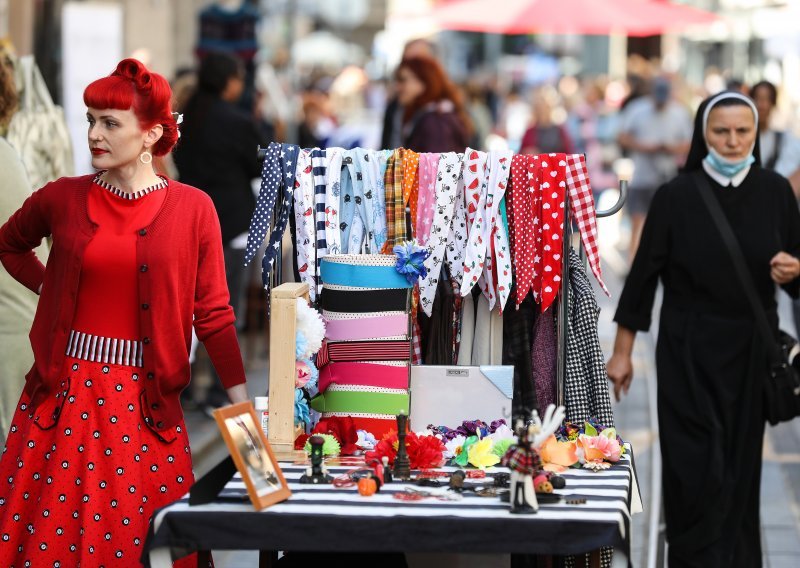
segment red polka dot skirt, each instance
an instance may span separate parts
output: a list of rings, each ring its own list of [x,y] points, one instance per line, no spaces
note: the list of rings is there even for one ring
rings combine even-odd
[[[63,389],[55,399],[42,404],[62,405],[56,425],[46,430],[38,427],[24,394],[14,416],[0,464],[0,565],[4,568],[139,566],[149,521],[154,511],[183,496],[193,483],[192,464],[188,438],[183,423],[176,427],[176,439],[167,444],[145,425],[139,401],[143,386],[139,368],[90,362],[66,357]],[[193,565],[194,557],[174,564],[185,566]]]

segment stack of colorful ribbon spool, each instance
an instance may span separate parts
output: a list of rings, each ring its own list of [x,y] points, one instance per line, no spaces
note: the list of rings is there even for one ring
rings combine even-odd
[[[320,369],[319,394],[311,402],[311,407],[321,413],[323,418],[338,416],[352,416],[357,429],[367,430],[379,438],[389,430],[396,427],[395,417],[401,411],[409,413],[409,395],[408,391],[410,351],[409,314],[411,284],[394,268],[398,258],[393,255],[327,255],[321,262],[322,291],[321,304],[326,325],[326,338],[317,356],[317,365]]]

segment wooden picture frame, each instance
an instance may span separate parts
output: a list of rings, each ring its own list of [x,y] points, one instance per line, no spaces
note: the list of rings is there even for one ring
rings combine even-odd
[[[258,420],[252,403],[248,401],[231,405],[214,410],[213,414],[234,462],[245,483],[249,496],[255,508],[259,510],[289,498],[291,492]]]

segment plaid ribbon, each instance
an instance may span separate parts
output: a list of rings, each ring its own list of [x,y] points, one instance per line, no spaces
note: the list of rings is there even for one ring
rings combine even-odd
[[[602,279],[600,260],[597,243],[597,231],[596,216],[592,190],[589,179],[584,156],[580,154],[566,155],[566,182],[569,192],[571,208],[575,221],[578,226],[589,264],[594,275],[606,295],[611,296]]]
[[[387,239],[382,248],[382,253],[391,255],[394,245],[407,240],[406,228],[405,201],[403,185],[404,175],[404,149],[400,148],[395,150],[388,160],[384,179],[386,210]]]

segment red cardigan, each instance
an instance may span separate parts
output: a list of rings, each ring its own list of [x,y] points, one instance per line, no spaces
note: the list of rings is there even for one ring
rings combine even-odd
[[[170,180],[164,203],[152,222],[138,230],[136,250],[139,284],[140,326],[144,348],[142,407],[146,424],[165,438],[173,438],[169,432],[183,417],[178,395],[190,381],[189,356],[192,324],[206,348],[225,387],[243,383],[245,375],[227,290],[219,221],[211,199],[199,189]],[[87,196],[94,174],[80,177],[59,179],[36,191],[0,229],[0,260],[11,276],[33,291],[42,290],[30,335],[35,362],[26,379],[25,391],[34,409],[59,389],[60,373],[75,311],[83,254],[98,226],[87,213]],[[46,269],[32,251],[50,234],[53,238],[53,246]],[[45,416],[38,412],[36,419],[39,427],[48,428],[55,424],[59,412],[57,408]]]

